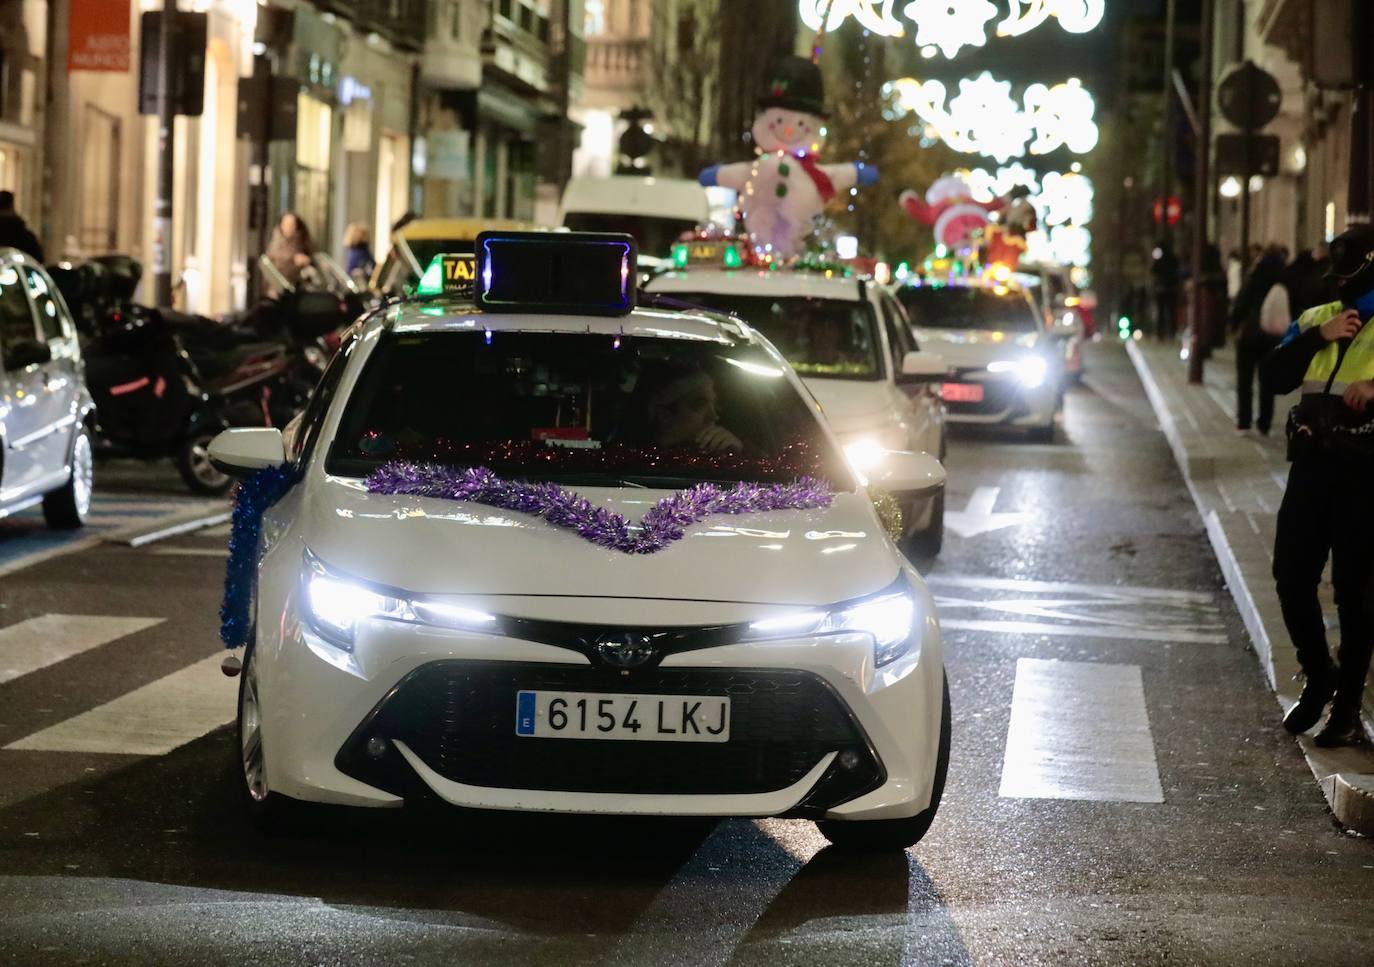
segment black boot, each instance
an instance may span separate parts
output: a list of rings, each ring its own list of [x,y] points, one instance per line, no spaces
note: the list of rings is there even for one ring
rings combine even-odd
[[[1325,726],[1315,737],[1314,742],[1317,746],[1326,748],[1358,744],[1363,741],[1364,734],[1358,710],[1342,705],[1336,705],[1333,709]]]
[[[1307,677],[1304,687],[1298,700],[1290,709],[1284,717],[1283,724],[1286,730],[1294,734],[1306,733],[1320,720],[1326,705],[1330,702],[1335,692],[1335,680],[1333,675],[1322,674]]]

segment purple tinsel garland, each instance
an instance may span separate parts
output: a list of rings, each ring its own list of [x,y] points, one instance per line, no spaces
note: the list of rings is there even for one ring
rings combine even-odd
[[[484,467],[462,469],[431,464],[390,463],[373,472],[366,480],[368,492],[461,500],[539,516],[551,525],[576,531],[583,538],[604,547],[632,554],[654,553],[681,539],[687,527],[713,514],[739,514],[788,509],[828,507],[834,496],[827,485],[814,477],[802,477],[788,484],[765,485],[742,483],[727,489],[705,482],[663,498],[645,513],[635,529],[623,515],[593,505],[580,495],[551,483],[529,483],[505,480]]]

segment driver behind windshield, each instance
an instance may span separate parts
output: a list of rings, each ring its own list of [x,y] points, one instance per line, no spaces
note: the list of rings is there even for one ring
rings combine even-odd
[[[745,447],[739,437],[718,423],[717,394],[713,378],[702,368],[661,364],[647,368],[639,377],[630,405],[631,418],[641,422],[641,432],[646,442],[663,449],[675,450],[696,449],[706,453],[739,452]]]

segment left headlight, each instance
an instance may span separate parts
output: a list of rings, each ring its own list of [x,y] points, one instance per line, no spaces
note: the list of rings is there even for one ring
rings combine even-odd
[[[919,608],[912,592],[904,587],[900,590],[887,591],[824,611],[816,610],[752,622],[749,629],[751,638],[764,639],[827,634],[850,631],[865,632],[873,637],[875,666],[881,667],[906,655],[917,641],[919,632]]]
[[[1028,355],[1015,360],[1000,360],[989,364],[987,368],[990,373],[1012,372],[1023,386],[1029,389],[1035,389],[1043,384],[1048,374],[1048,365],[1045,359],[1038,355]]]
[[[361,582],[333,572],[314,554],[307,549],[304,553],[301,595],[303,615],[311,627],[330,644],[346,651],[352,651],[356,626],[363,620],[380,619],[467,630],[491,629],[497,622],[496,616],[480,611],[429,598],[400,596],[382,592]]]

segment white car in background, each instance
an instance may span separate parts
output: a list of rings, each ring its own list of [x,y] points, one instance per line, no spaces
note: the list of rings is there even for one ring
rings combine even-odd
[[[807,817],[835,844],[902,850],[925,835],[940,799],[949,756],[950,716],[939,626],[931,594],[882,528],[871,499],[793,372],[771,346],[745,325],[722,315],[634,308],[633,248],[624,237],[604,285],[591,279],[606,263],[577,253],[608,236],[480,236],[476,299],[439,297],[375,312],[352,329],[289,437],[272,428],[226,430],[210,447],[217,464],[239,474],[289,466],[298,481],[267,509],[247,570],[254,586],[241,596],[244,653],[238,712],[240,776],[249,810],[266,821],[296,800],[376,808],[435,798],[465,808],[608,814]],[[651,525],[646,512],[663,500],[708,500],[699,484],[772,509],[705,512],[671,526]],[[460,498],[445,484],[480,466],[503,478],[481,497]],[[892,459],[896,472],[940,482],[944,469],[929,455],[907,454]],[[821,499],[784,502],[772,483],[822,494]],[[663,443],[707,420],[697,446]],[[797,484],[798,462],[826,483]]]
[[[746,265],[728,269],[705,265],[659,274],[645,285],[649,292],[735,314],[765,335],[787,358],[818,402],[854,466],[894,495],[902,509],[907,549],[923,557],[934,557],[942,546],[945,489],[910,490],[882,479],[888,452],[909,451],[926,452],[943,462],[946,451],[945,407],[938,388],[949,367],[936,355],[919,351],[903,310],[890,293],[871,280],[815,271],[785,270],[770,271]],[[690,243],[709,251],[715,243]]]
[[[1025,428],[1033,439],[1046,443],[1054,438],[1057,415],[1061,407],[1066,363],[1058,338],[1043,325],[1036,305],[1024,289],[997,284],[928,284],[917,281],[900,285],[895,292],[911,321],[915,338],[946,361],[951,372],[940,388],[951,422],[1007,425]]]

